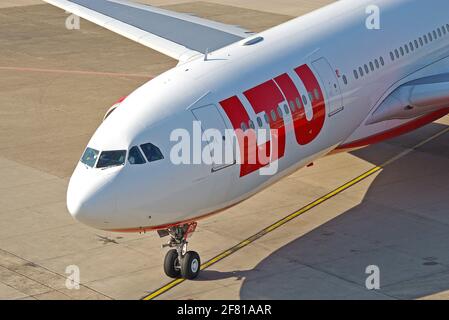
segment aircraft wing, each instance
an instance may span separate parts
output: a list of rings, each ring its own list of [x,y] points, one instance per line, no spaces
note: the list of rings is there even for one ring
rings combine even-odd
[[[184,61],[193,56],[208,51],[213,51],[248,37],[252,33],[239,27],[220,23],[196,17],[186,14],[182,14],[149,6],[121,0],[43,0],[46,2],[128,38],[180,61]]]
[[[397,119],[412,119],[417,117],[449,106],[449,73],[440,74],[426,77],[409,82],[401,86],[391,93],[373,113],[368,120],[366,124],[373,124],[388,120]]]

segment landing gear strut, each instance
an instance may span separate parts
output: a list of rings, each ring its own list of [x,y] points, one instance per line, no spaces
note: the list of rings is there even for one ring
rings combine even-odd
[[[162,247],[165,247],[173,248],[166,253],[164,264],[164,270],[167,276],[171,278],[177,278],[182,277],[190,280],[194,279],[199,275],[201,263],[198,253],[191,251],[187,251],[188,242],[187,241],[188,237],[196,230],[197,224],[196,222],[190,223],[178,226],[172,227],[168,229],[158,231],[159,236],[162,237],[170,236],[170,241]]]

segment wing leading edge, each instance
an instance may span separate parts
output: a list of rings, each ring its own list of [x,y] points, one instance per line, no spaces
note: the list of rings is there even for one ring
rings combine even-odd
[[[186,60],[195,55],[208,51],[213,51],[248,37],[252,33],[236,26],[232,26],[184,14],[177,13],[145,5],[119,0],[43,0],[46,2],[128,38],[180,61]]]

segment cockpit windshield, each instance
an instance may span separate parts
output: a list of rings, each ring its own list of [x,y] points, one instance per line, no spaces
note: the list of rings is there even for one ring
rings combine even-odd
[[[83,156],[82,157],[81,162],[86,165],[92,168],[95,166],[99,153],[100,152],[96,150],[91,148],[87,148]]]
[[[144,153],[148,161],[149,162],[153,162],[164,159],[164,157],[161,151],[158,147],[151,143],[146,143],[148,144],[141,145],[142,150]]]
[[[137,146],[135,146],[130,149],[128,157],[128,160],[131,165],[134,165],[145,164],[146,162],[142,154]]]
[[[107,151],[99,151],[88,147],[82,157],[81,162],[87,166],[94,168],[103,169],[120,166],[124,166],[128,155],[128,162],[132,165],[146,164],[145,156],[149,163],[164,159],[164,157],[160,149],[156,146],[150,143],[148,143],[140,146],[141,151],[138,146],[132,147],[129,151],[125,150]]]
[[[116,166],[120,166],[125,164],[126,155],[127,151],[123,150],[119,150],[121,151],[103,151],[100,156],[97,164],[97,168],[107,168]]]

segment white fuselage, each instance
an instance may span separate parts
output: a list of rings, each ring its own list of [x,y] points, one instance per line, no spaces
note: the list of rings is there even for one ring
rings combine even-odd
[[[251,45],[244,45],[249,39],[240,42],[182,64],[147,83],[127,97],[99,128],[87,146],[98,151],[126,150],[149,143],[159,147],[164,159],[133,166],[128,160],[122,165],[104,169],[92,168],[80,162],[71,180],[68,192],[68,208],[75,218],[95,228],[116,231],[142,231],[162,228],[197,219],[235,205],[313,161],[338,149],[355,148],[369,144],[373,136],[380,140],[383,133],[405,127],[416,119],[395,119],[369,125],[365,124],[373,110],[397,87],[409,81],[449,69],[449,2],[445,0],[424,1],[420,0],[343,0],[254,36],[262,40]],[[193,123],[200,119],[204,130],[217,123],[227,129],[239,129],[242,123],[249,127],[249,122],[266,129],[276,129],[281,132],[278,140],[280,156],[271,159],[277,170],[275,174],[263,175],[260,170],[268,168],[238,163],[221,167],[214,164],[174,164],[171,160],[172,149],[176,142],[169,140],[175,130],[184,129],[194,136]],[[366,24],[368,16],[366,8],[374,4],[380,9],[380,29],[369,29]],[[276,138],[272,135],[267,140],[259,139],[258,144],[262,146]],[[270,119],[272,111],[277,112],[280,107],[282,114],[276,113],[276,120]],[[242,145],[234,157],[240,160]]]

